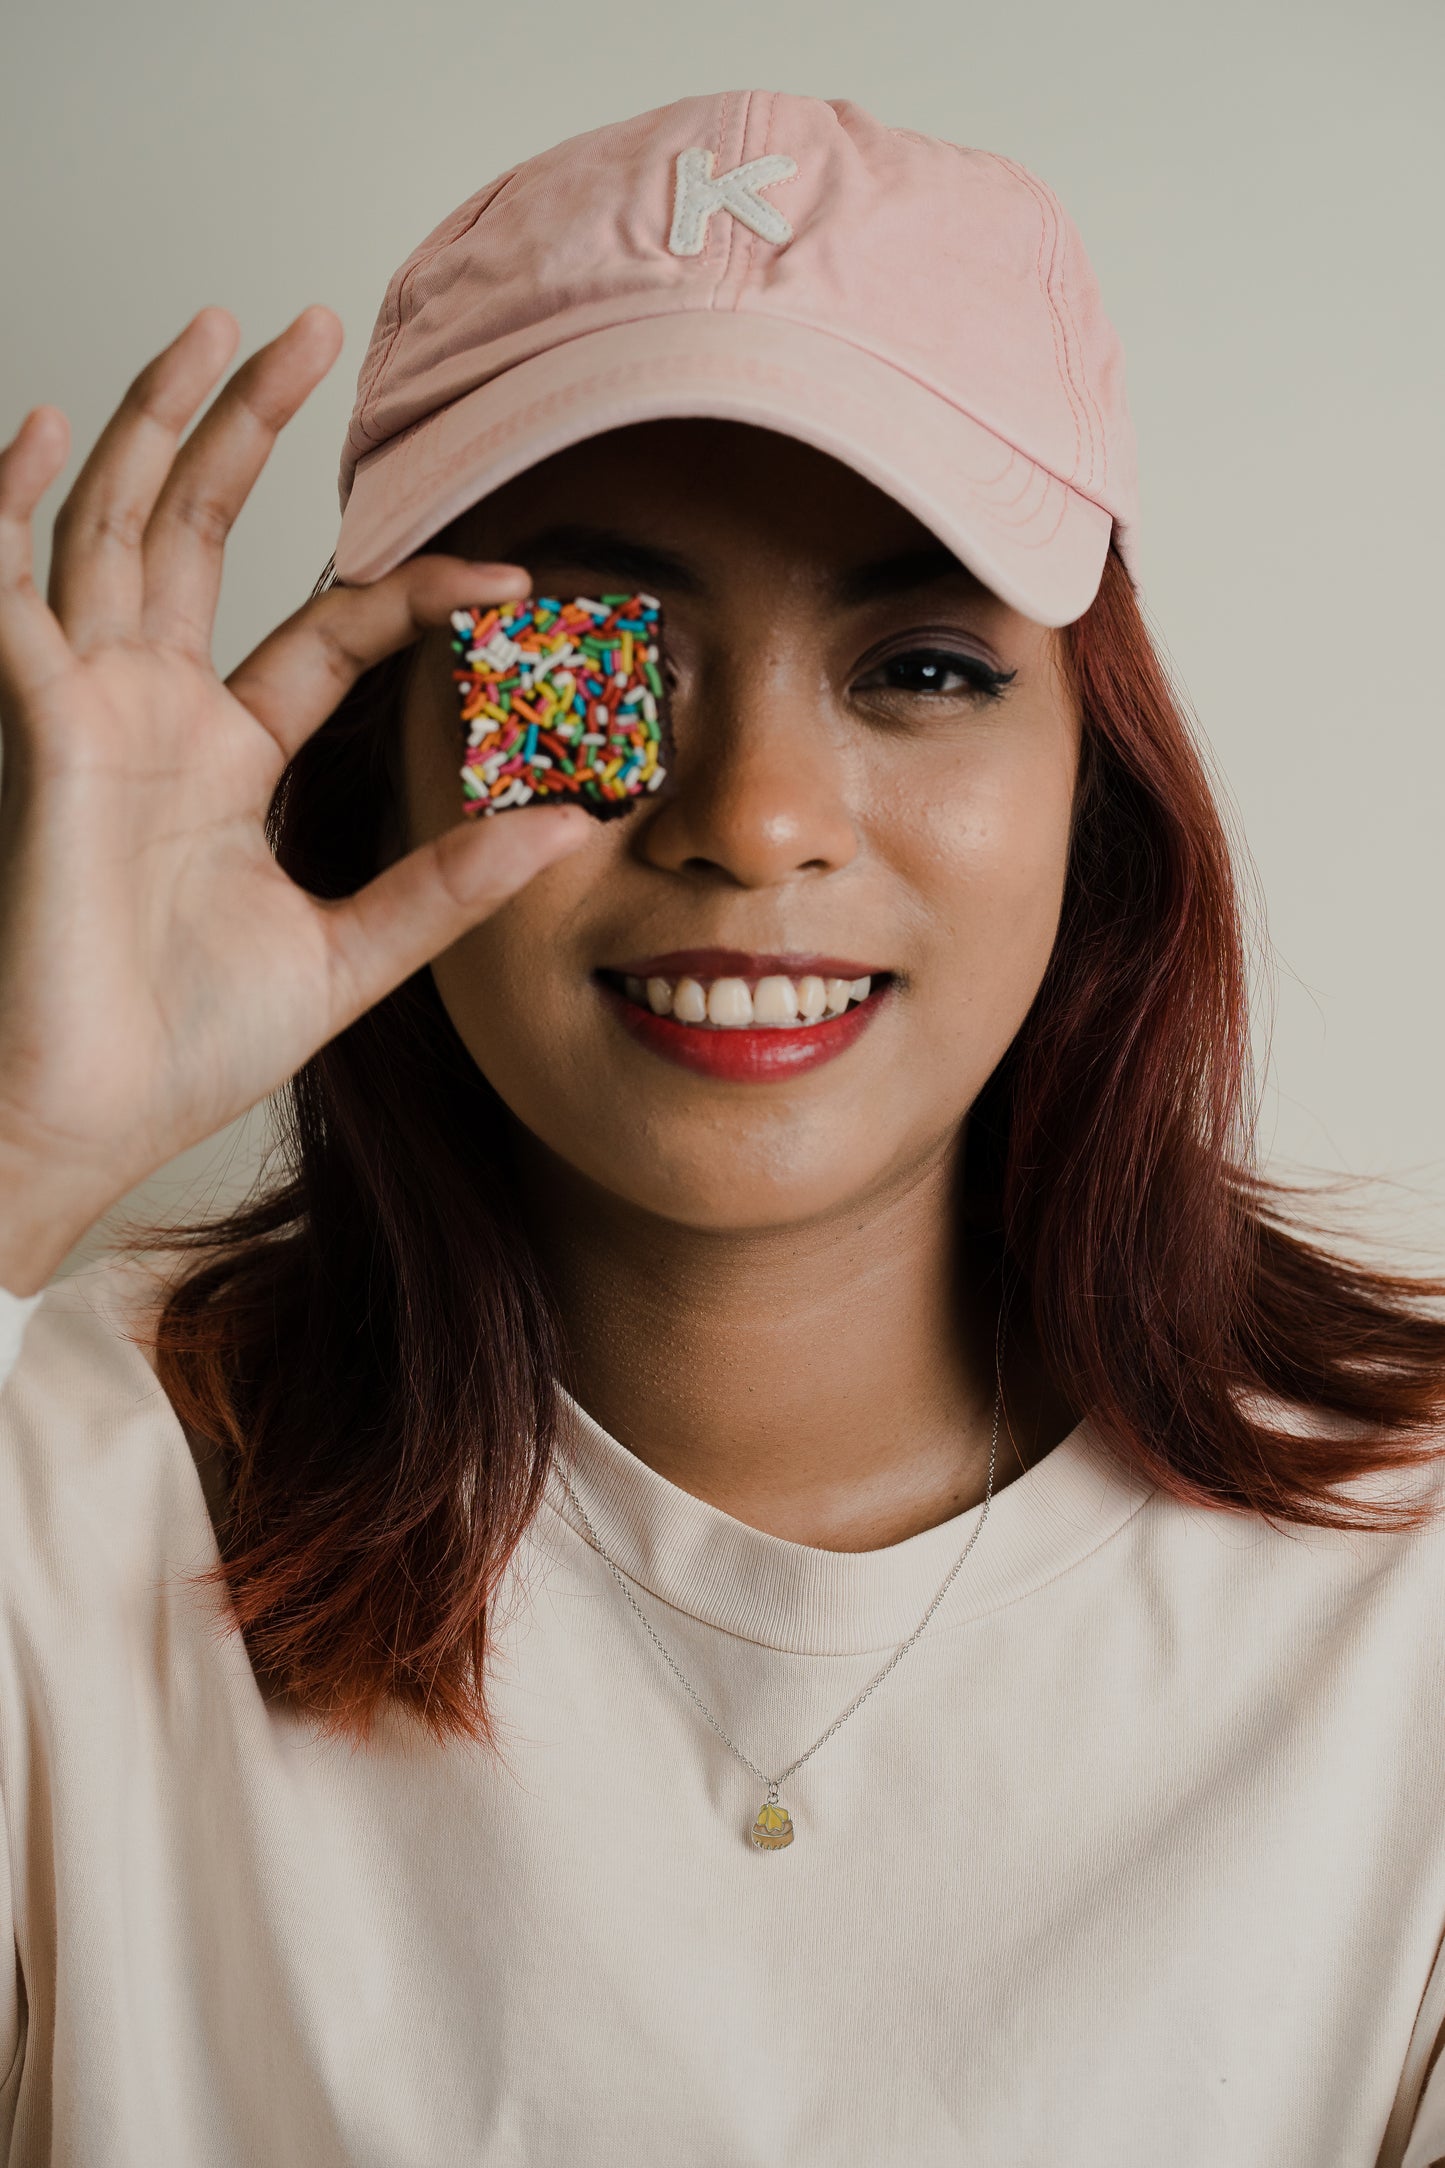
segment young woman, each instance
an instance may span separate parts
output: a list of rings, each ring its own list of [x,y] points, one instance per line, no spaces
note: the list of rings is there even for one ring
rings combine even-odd
[[[882,127],[850,104],[752,93],[688,100],[546,152],[462,206],[396,275],[361,375],[334,578],[221,684],[208,660],[223,541],[281,429],[336,357],[339,326],[312,308],[217,388],[238,329],[209,308],[131,386],[60,512],[48,603],[29,581],[31,519],[67,454],[63,420],[39,408],[0,458],[0,1148],[6,1387],[0,1403],[0,1897],[16,1958],[0,1975],[0,2127],[11,2163],[123,2164],[1005,2163],[1041,2168],[1419,2168],[1445,2154],[1445,1793],[1441,1289],[1352,1265],[1302,1229],[1252,1160],[1241,928],[1221,824],[1136,596],[1132,451],[1117,348],[1075,232],[1043,185],[1010,161]],[[448,617],[461,607],[621,591],[659,599],[674,745],[663,786],[611,821],[547,801],[464,820]],[[277,1091],[284,1149],[247,1208],[46,1287],[75,1239],[151,1168]]]

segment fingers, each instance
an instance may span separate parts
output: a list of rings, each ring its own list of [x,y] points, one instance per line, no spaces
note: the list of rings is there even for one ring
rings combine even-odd
[[[579,808],[540,808],[489,818],[472,818],[412,851],[347,900],[317,905],[327,918],[335,1007],[328,1029],[335,1034],[507,900],[540,870],[581,846],[592,829],[592,818]]]
[[[226,539],[283,429],[335,362],[342,345],[342,325],[331,310],[314,305],[241,366],[176,455],[145,530],[141,635],[203,657],[208,655]]]
[[[73,664],[73,657],[63,631],[34,584],[31,521],[41,499],[63,469],[69,448],[69,430],[64,415],[51,406],[33,409],[0,457],[0,696],[18,704]]]
[[[57,517],[50,583],[50,604],[71,642],[81,654],[106,639],[134,637],[139,633],[144,574],[142,542],[148,519],[168,475],[179,438],[230,359],[240,334],[235,319],[222,309],[206,308],[135,379],[85,462]]]
[[[273,736],[287,759],[331,713],[347,690],[366,669],[416,640],[459,608],[522,599],[532,588],[528,572],[517,566],[468,564],[465,560],[437,555],[416,558],[367,587],[331,589],[306,604],[271,634],[227,679],[227,687]]]

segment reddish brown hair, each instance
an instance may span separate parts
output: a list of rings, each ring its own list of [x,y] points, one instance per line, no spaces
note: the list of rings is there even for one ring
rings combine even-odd
[[[1349,1527],[1408,1525],[1427,1510],[1405,1497],[1340,1495],[1359,1476],[1426,1461],[1445,1405],[1445,1285],[1367,1268],[1301,1231],[1300,1197],[1254,1170],[1244,942],[1228,842],[1205,770],[1152,644],[1123,561],[1111,549],[1097,601],[1061,638],[1085,726],[1072,849],[1057,945],[1030,1015],[970,1115],[961,1204],[1012,1302],[1021,1303],[1068,1404],[1089,1411],[1122,1459],[1174,1498],[1296,1522]],[[218,1530],[223,1580],[258,1677],[330,1727],[363,1739],[384,1704],[405,1705],[439,1736],[491,1737],[484,1686],[492,1596],[541,1498],[556,1438],[564,1339],[521,1230],[507,1113],[461,1044],[424,970],[319,1052],[292,1080],[283,1110],[284,1177],[224,1220],[148,1235],[196,1253],[169,1295],[157,1333],[159,1375],[183,1423],[221,1453],[229,1497]],[[377,869],[394,768],[404,656],[370,673],[288,767],[270,815],[281,864],[316,894],[347,894]],[[1333,1419],[1290,1422],[1290,1406]]]

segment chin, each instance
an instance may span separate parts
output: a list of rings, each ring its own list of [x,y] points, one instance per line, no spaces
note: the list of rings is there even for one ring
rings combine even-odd
[[[820,1134],[817,1125],[778,1122],[768,1135],[730,1133],[721,1121],[704,1135],[665,1142],[652,1127],[643,1150],[615,1152],[602,1161],[582,1163],[555,1140],[548,1147],[580,1173],[637,1210],[677,1226],[722,1235],[780,1230],[851,1210],[887,1180],[889,1169],[876,1160],[877,1137],[868,1140],[874,1152],[864,1161],[861,1139]]]

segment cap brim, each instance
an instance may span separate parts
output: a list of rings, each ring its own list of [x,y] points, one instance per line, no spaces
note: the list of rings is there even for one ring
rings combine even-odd
[[[607,430],[655,418],[706,417],[750,423],[793,437],[850,466],[910,511],[999,598],[1041,625],[1060,627],[1083,615],[1097,592],[1108,550],[1112,516],[896,365],[817,328],[757,312],[687,310],[593,330],[516,364],[381,446],[358,464],[335,551],[337,577],[352,584],[375,580],[408,557],[475,502],[551,454]]]

